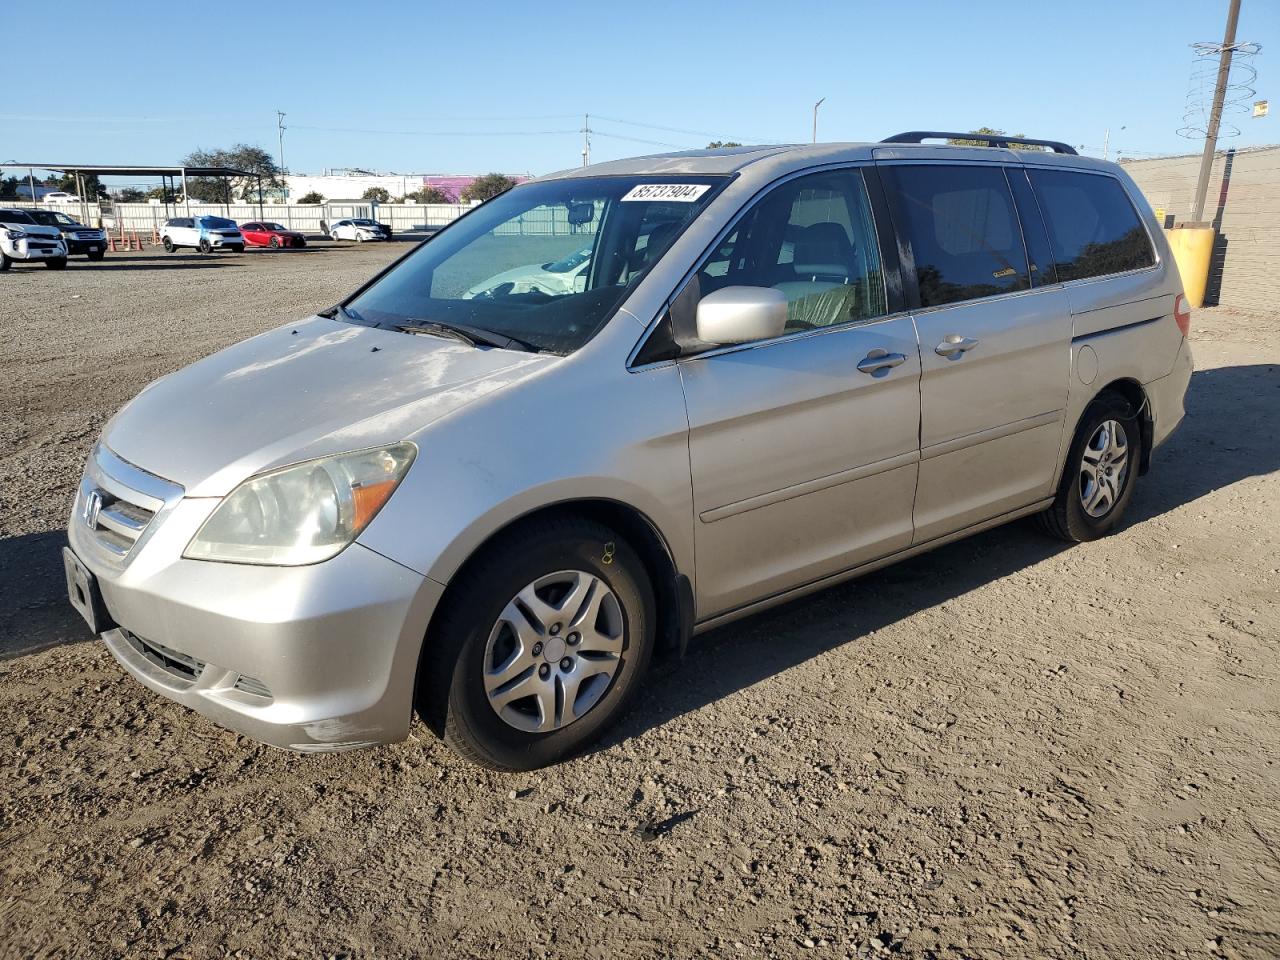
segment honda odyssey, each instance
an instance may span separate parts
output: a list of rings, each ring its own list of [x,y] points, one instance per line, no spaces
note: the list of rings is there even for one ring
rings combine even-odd
[[[1066,541],[1089,542],[1116,529],[1155,450],[1179,424],[1192,366],[1183,288],[1158,222],[1125,171],[1047,140],[954,147],[924,141],[972,134],[911,133],[877,144],[742,147],[624,160],[543,176],[476,207],[328,310],[233,346],[149,385],[107,424],[81,479],[64,556],[71,600],[127,671],[152,690],[263,742],[302,751],[339,751],[404,739],[415,712],[464,757],[497,769],[533,769],[579,751],[624,712],[657,649],[683,650],[691,635],[1025,515]],[[586,266],[572,285],[494,283],[514,268],[571,259]]]

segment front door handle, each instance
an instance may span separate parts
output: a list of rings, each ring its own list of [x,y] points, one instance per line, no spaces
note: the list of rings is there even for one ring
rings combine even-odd
[[[979,340],[955,334],[945,336],[943,341],[935,347],[935,353],[941,356],[949,358],[957,358],[964,353],[978,345]]]
[[[874,348],[857,365],[858,370],[873,376],[877,376],[902,363],[906,360],[906,356],[900,353],[890,353],[881,348]]]

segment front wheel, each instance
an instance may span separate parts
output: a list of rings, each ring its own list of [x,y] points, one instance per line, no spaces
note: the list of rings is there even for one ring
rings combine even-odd
[[[486,551],[471,567],[432,628],[419,668],[419,711],[454,751],[477,764],[498,770],[532,770],[557,762],[589,744],[622,715],[637,690],[651,658],[655,640],[653,587],[636,552],[611,529],[584,519],[534,521]]]
[[[1070,542],[1084,542],[1099,539],[1117,528],[1132,496],[1142,451],[1142,440],[1136,412],[1124,398],[1115,393],[1104,392],[1095,399],[1082,417],[1071,445],[1054,503],[1037,518],[1044,532]]]
[[[279,237],[272,236],[269,242],[269,246],[273,249],[279,249],[280,245],[280,241]]]
[[[48,269],[61,270],[66,268],[68,261],[67,257],[58,257],[45,260],[45,265]]]
[[[207,254],[211,253],[212,247],[210,241],[206,238],[201,238],[199,242],[198,249],[201,254]]]
[[[0,252],[0,272],[4,272],[9,270],[13,261],[10,257]]]

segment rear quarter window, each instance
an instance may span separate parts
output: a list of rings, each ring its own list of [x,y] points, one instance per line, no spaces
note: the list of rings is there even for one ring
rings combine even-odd
[[[1068,281],[1116,274],[1152,266],[1155,258],[1150,239],[1132,202],[1118,180],[1110,176],[1066,171],[1031,169],[1029,175],[1046,222],[1059,281]]]

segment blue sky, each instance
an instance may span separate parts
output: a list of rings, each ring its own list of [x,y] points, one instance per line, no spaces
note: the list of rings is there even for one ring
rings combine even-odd
[[[177,4],[132,3],[113,8],[71,0],[48,14],[28,9],[45,49],[57,52],[44,71],[34,48],[9,66],[40,79],[41,88],[0,103],[0,161],[175,163],[191,149],[249,142],[277,152],[276,109],[286,111],[285,160],[296,173],[346,166],[403,172],[534,174],[580,164],[582,113],[593,114],[593,160],[705,145],[709,138],[768,142],[809,140],[812,103],[825,95],[818,126],[821,140],[872,140],[909,128],[970,129],[983,125],[1071,142],[1097,154],[1110,126],[1112,152],[1193,152],[1200,146],[1178,137],[1192,63],[1190,42],[1221,40],[1227,0],[872,2],[581,3],[565,0],[553,4],[349,2]],[[1241,118],[1238,145],[1280,142],[1280,1],[1244,0],[1238,39],[1261,42],[1256,92],[1276,105],[1268,119]],[[88,61],[104,69],[101,82],[86,82]],[[93,24],[92,36],[82,37],[76,24]],[[65,29],[38,27],[56,19]]]

